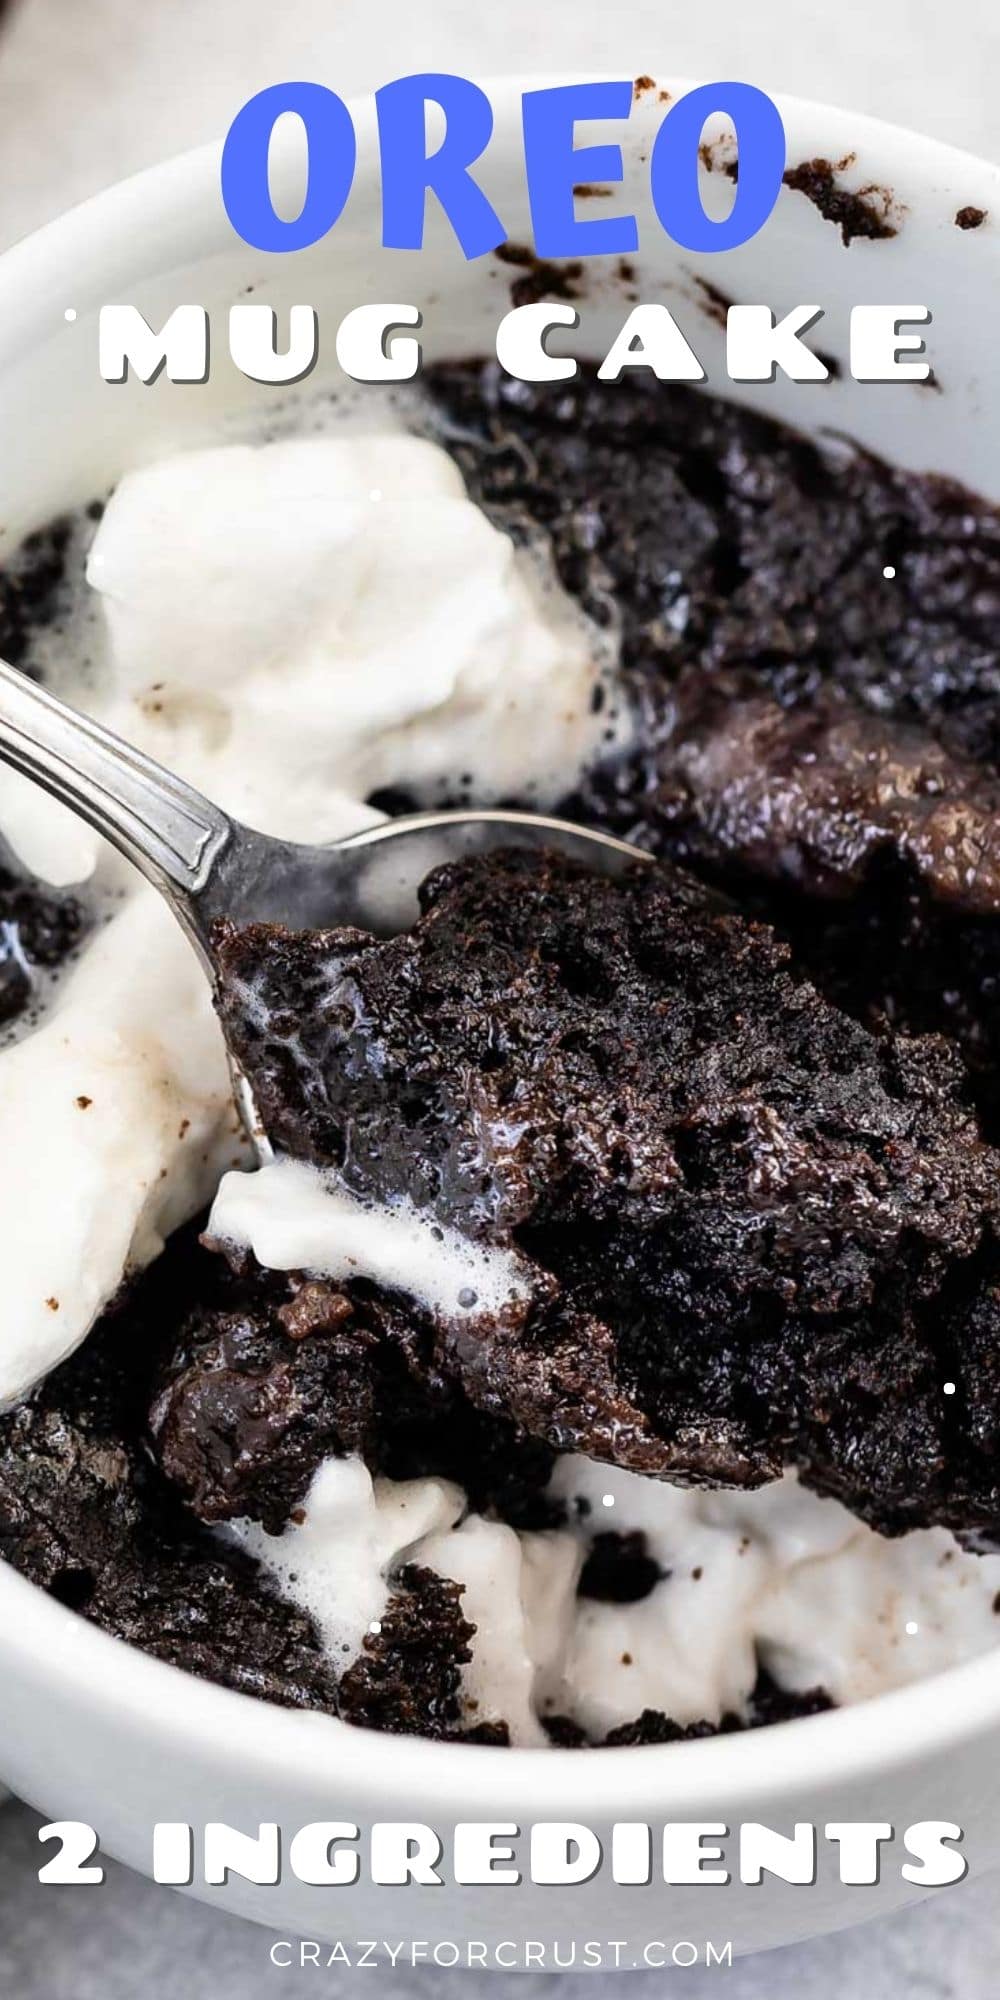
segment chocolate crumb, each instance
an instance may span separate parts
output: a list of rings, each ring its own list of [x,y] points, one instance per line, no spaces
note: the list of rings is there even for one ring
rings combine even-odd
[[[494,253],[499,261],[521,267],[526,274],[512,283],[510,290],[511,302],[516,306],[549,298],[573,300],[582,295],[583,264],[579,259],[559,264],[538,258],[530,246],[507,242],[496,248]]]
[[[542,1718],[544,1729],[554,1747],[575,1749],[585,1747],[587,1739],[582,1728],[568,1717],[561,1715],[549,1715]]]
[[[699,274],[695,274],[695,281],[702,295],[702,308],[710,319],[725,330],[727,326],[729,309],[735,302],[723,289]]]
[[[958,210],[954,218],[956,227],[964,231],[978,229],[987,219],[988,211],[972,205],[965,205]]]
[[[619,1604],[638,1602],[648,1597],[663,1577],[663,1571],[649,1553],[645,1536],[640,1530],[627,1533],[603,1532],[593,1538],[577,1587],[579,1596],[594,1601]]]
[[[843,244],[848,247],[855,239],[878,240],[892,238],[898,233],[897,223],[892,220],[893,197],[888,191],[871,184],[857,191],[848,190],[837,180],[837,174],[850,164],[850,157],[835,164],[824,158],[816,158],[785,171],[783,179],[786,186],[805,195],[823,217],[840,228]]]
[[[712,142],[704,141],[698,147],[699,160],[704,171],[711,173],[721,173],[738,184],[739,166],[736,134],[728,131]]]
[[[508,240],[496,247],[494,253],[499,261],[526,268],[532,268],[537,260],[532,247]]]
[[[277,1309],[277,1317],[288,1336],[295,1341],[301,1341],[319,1332],[329,1333],[352,1316],[353,1308],[350,1300],[341,1293],[331,1291],[330,1286],[318,1280],[304,1283],[290,1301]]]
[[[85,1110],[91,1107],[93,1101],[91,1097],[86,1095],[81,1094],[76,1097],[75,1101],[78,1109]]]

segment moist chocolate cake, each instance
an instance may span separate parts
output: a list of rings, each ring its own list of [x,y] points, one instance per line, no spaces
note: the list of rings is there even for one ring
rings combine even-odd
[[[242,1287],[220,1260],[200,1249],[196,1232],[185,1230],[76,1355],[49,1378],[34,1400],[0,1421],[0,1554],[69,1608],[163,1660],[284,1706],[323,1710],[363,1725],[442,1738],[503,1742],[502,1728],[461,1725],[457,1685],[473,1628],[462,1618],[459,1586],[413,1566],[397,1574],[387,1614],[346,1673],[338,1676],[307,1617],[275,1594],[252,1561],[205,1530],[160,1472],[144,1443],[146,1408],[166,1355],[173,1376],[177,1320],[201,1327],[213,1307],[231,1319]],[[536,1518],[546,1469],[537,1448],[523,1445],[521,1470],[510,1464],[503,1426],[490,1432],[459,1409],[453,1423],[428,1425],[428,1412],[386,1404],[374,1456],[394,1472],[404,1473],[416,1447],[420,1463],[466,1478],[480,1506],[492,1502],[512,1519]],[[751,1707],[752,1725],[809,1711],[822,1697],[789,1695],[762,1676]],[[662,1715],[644,1715],[635,1723],[635,1742],[687,1736]],[[235,1452],[254,1438],[248,1386],[228,1434]],[[330,1363],[326,1391],[331,1407],[352,1393],[349,1367]],[[281,1283],[256,1272],[252,1290],[275,1293],[276,1325],[287,1325],[298,1290],[286,1288],[285,1321],[278,1320]],[[215,1450],[222,1452],[223,1429],[217,1404],[203,1417]],[[556,1720],[552,1740],[580,1742],[582,1732]],[[612,1559],[603,1551],[604,1588],[615,1590]],[[508,1461],[484,1471],[491,1451]],[[626,1557],[630,1589],[635,1591],[634,1560]],[[338,1434],[332,1426],[325,1449],[336,1448]],[[292,1358],[311,1343],[299,1336]]]
[[[219,1281],[191,1307],[157,1372],[148,1420],[155,1457],[199,1520],[214,1523],[248,1515],[277,1535],[303,1499],[317,1465],[330,1454],[359,1453],[371,1471],[402,1479],[425,1473],[459,1482],[475,1505],[521,1528],[546,1527],[558,1518],[544,1494],[554,1455],[544,1442],[525,1436],[509,1418],[486,1418],[466,1397],[460,1384],[435,1369],[429,1334],[395,1300],[374,1297],[369,1285],[352,1286],[350,1294],[313,1279],[286,1280],[242,1258],[228,1286]]]
[[[158,1352],[170,1344],[192,1294],[210,1295],[220,1276],[192,1233],[183,1232],[117,1310],[108,1314],[83,1349],[45,1381],[35,1398],[0,1421],[0,1553],[67,1606],[157,1656],[240,1689],[294,1706],[329,1707],[335,1699],[335,1676],[307,1620],[260,1589],[252,1564],[210,1539],[158,1475],[143,1441],[150,1372]]]
[[[475,498],[506,533],[549,550],[563,587],[620,639],[619,699],[633,722],[630,746],[567,778],[562,811],[637,839],[663,864],[616,885],[522,857],[437,874],[414,933],[386,944],[353,934],[230,933],[220,1005],[276,1140],[373,1201],[407,1198],[475,1240],[515,1254],[529,1282],[509,1308],[450,1319],[372,1281],[265,1272],[249,1255],[223,1257],[185,1230],[28,1402],[0,1418],[0,1550],[21,1572],[112,1633],[226,1685],[382,1728],[504,1741],[505,1723],[471,1724],[459,1687],[475,1631],[458,1584],[417,1564],[396,1571],[387,1608],[346,1672],[333,1662],[311,1617],[287,1599],[231,1537],[240,1518],[280,1534],[330,1455],[358,1454],[374,1476],[454,1480],[479,1514],[529,1533],[561,1525],[549,1483],[557,1453],[572,1450],[671,1480],[755,1486],[789,1464],[888,1533],[931,1521],[995,1538],[1000,1441],[998,1197],[1000,920],[1000,514],[948,482],[902,474],[843,444],[822,452],[791,432],[715,399],[639,381],[529,389],[484,363],[431,370],[439,427]],[[74,900],[39,890],[12,870],[0,876],[0,1017],[31,1005],[31,966],[55,966],[74,946],[84,918]],[[57,524],[0,577],[0,654],[31,664],[31,632],[56,615],[68,532]],[[664,1581],[644,1536],[592,1521],[576,1589],[588,1605],[641,1605]],[[647,1707],[609,1734],[548,1713],[553,1742],[665,1743],[711,1729]],[[770,1723],[829,1704],[822,1689],[790,1694],[762,1671],[748,1704],[722,1728]],[[392,811],[413,803],[404,772],[373,801]]]
[[[634,377],[610,388],[589,378],[544,389],[513,382],[491,363],[429,370],[428,383],[471,491],[510,534],[546,541],[564,585],[594,617],[620,628],[623,682],[638,721],[634,753],[599,767],[561,809],[703,871],[776,920],[822,988],[869,1025],[884,1017],[907,1029],[943,1029],[961,1044],[979,1106],[992,1124],[1000,1114],[1000,917],[998,913],[996,812],[1000,766],[1000,513],[949,481],[905,474],[834,440],[827,451],[743,408]]]
[[[981,1452],[964,1436],[960,1413],[942,1417],[942,1367],[967,1340],[970,1312],[1000,1328],[989,1285],[999,1271],[1000,1162],[962,1100],[963,1066],[943,1039],[874,1035],[834,1007],[794,968],[787,945],[672,867],[638,867],[621,882],[587,874],[561,859],[513,852],[439,870],[422,887],[423,915],[412,932],[381,943],[359,933],[219,929],[221,1019],[275,1145],[336,1174],[357,1195],[382,1204],[404,1197],[476,1239],[516,1250],[534,1275],[533,1288],[499,1313],[416,1327],[408,1342],[410,1366],[456,1381],[479,1409],[511,1418],[530,1436],[647,1474],[713,1485],[757,1485],[792,1464],[882,1530],[942,1521],[963,1530],[990,1526],[998,1516],[995,1438]]]

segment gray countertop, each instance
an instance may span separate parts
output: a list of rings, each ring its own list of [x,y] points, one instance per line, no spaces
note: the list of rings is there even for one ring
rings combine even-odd
[[[10,1805],[0,1815],[0,1993],[8,2000],[172,2000],[179,1991],[188,2000],[339,2000],[365,1987],[362,1970],[278,1970],[270,1963],[271,1932],[192,1902],[108,1862],[101,1888],[38,1888],[37,1817],[25,1807]],[[678,2000],[834,2000],[863,2000],[995,2000],[1000,1949],[1000,1906],[993,1878],[942,1893],[938,1900],[844,1934],[740,1961],[731,1970],[703,1969],[633,1974],[622,1990],[632,2000],[676,1995]],[[591,1975],[471,1973],[451,1976],[464,2000],[546,2000],[597,2000],[603,1985]],[[435,2000],[443,1984],[440,1971],[382,1973],[402,2000]]]
[[[24,1806],[8,1806],[0,1816],[0,1994],[7,2000],[161,2000],[258,2000],[343,2000],[365,1986],[363,1970],[276,1970],[269,1958],[272,1932],[196,1904],[108,1862],[103,1888],[38,1888],[38,1818]],[[707,2000],[725,1993],[729,2000],[858,2000],[866,1993],[884,2000],[996,2000],[996,1959],[1000,1953],[1000,1901],[992,1878],[949,1891],[913,1910],[834,1936],[741,1960],[730,1971],[708,1968],[632,1974],[622,1990],[629,2000],[656,2000],[657,1994],[676,1994],[676,2000]],[[543,2000],[547,1994],[562,2000],[598,2000],[603,1985],[590,1974],[463,1972],[452,1990],[467,2000]],[[381,1972],[401,2000],[437,2000],[443,1974],[429,1970]]]
[[[383,0],[379,8],[358,0],[144,0],[16,0],[0,38],[0,247],[128,172],[222,131],[250,92],[286,76],[313,76],[347,94],[408,70],[439,68],[482,74],[513,67],[734,76],[886,116],[987,155],[1000,156],[995,87],[1000,77],[1000,11],[995,0],[907,0],[904,8],[846,0],[826,10],[793,0],[720,0],[694,8],[662,0],[509,0],[493,11],[467,0]],[[255,1996],[353,1993],[360,1972],[277,1972],[268,1961],[269,1935],[109,1866],[103,1889],[39,1888],[35,1815],[13,1804],[0,1812],[0,1996],[31,2000],[164,2000],[180,1989],[192,2000],[255,2000]],[[722,1977],[733,2000],[778,2000],[873,1993],[881,2000],[994,2000],[1000,1944],[1000,1901],[991,1878],[864,1929],[745,1962],[731,1971],[635,1974],[628,1992],[661,1993],[682,1980],[684,2000],[696,2000]],[[431,2000],[441,1975],[397,1972],[395,1984],[412,2000]],[[540,1976],[490,1974],[487,1994],[536,1989]],[[584,1982],[565,1974],[557,1989],[568,2000]],[[482,1986],[485,1975],[466,1973],[463,1992]]]

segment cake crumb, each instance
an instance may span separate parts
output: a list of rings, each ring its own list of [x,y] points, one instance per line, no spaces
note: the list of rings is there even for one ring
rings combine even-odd
[[[804,195],[824,218],[839,227],[843,244],[848,248],[855,239],[880,240],[894,237],[898,232],[894,199],[889,190],[870,183],[856,192],[845,188],[837,177],[853,163],[853,154],[836,163],[819,156],[787,170],[782,178],[785,186]]]
[[[548,298],[571,300],[581,297],[584,268],[581,259],[559,263],[539,258],[530,246],[508,241],[496,247],[494,254],[499,261],[519,267],[525,274],[510,285],[510,297],[514,307]]]

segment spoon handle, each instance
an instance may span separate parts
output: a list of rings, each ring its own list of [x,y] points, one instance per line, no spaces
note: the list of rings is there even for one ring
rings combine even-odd
[[[95,721],[74,710],[0,660],[0,759],[40,784],[64,804],[82,816],[145,874],[190,924],[194,916],[194,905],[234,827],[224,813],[202,795]]]

